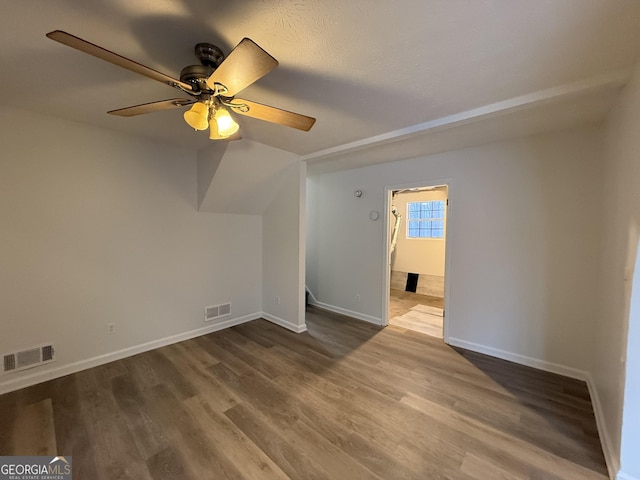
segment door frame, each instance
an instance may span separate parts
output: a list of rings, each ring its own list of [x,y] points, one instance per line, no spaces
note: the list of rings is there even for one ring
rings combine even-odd
[[[444,306],[443,331],[443,339],[445,343],[449,343],[453,318],[451,314],[451,270],[453,227],[452,217],[453,213],[453,178],[440,178],[438,179],[428,179],[411,183],[387,185],[384,188],[384,207],[383,226],[384,230],[383,261],[383,285],[382,304],[382,326],[389,325],[389,299],[391,270],[390,259],[391,224],[390,220],[391,214],[392,194],[394,190],[417,188],[425,188],[441,186],[447,186],[447,197],[448,201],[446,219],[445,254]]]

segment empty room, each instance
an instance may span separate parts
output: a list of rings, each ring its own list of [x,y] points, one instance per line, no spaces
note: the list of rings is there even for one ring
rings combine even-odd
[[[99,0],[88,2],[31,0],[4,3],[0,20],[0,348],[0,479],[405,479],[640,480],[640,72],[640,2],[633,0],[489,0],[311,1]]]

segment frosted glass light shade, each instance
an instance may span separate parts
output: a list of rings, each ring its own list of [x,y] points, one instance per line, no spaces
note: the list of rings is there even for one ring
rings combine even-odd
[[[209,139],[214,140],[223,139],[227,137],[225,137],[220,135],[218,131],[218,126],[216,121],[214,120],[215,121],[211,121],[209,126],[210,130]]]
[[[207,105],[203,103],[199,102],[193,105],[189,110],[184,113],[184,118],[187,124],[188,124],[193,128],[197,130],[204,130],[208,128],[209,124],[208,119],[209,113],[209,109]]]
[[[218,134],[223,138],[229,137],[238,131],[239,125],[235,122],[226,109],[221,107],[216,110],[214,118],[217,125]]]

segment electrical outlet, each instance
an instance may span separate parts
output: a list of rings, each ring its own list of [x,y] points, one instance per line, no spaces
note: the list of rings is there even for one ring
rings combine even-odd
[[[116,327],[115,323],[108,323],[106,326],[106,333],[109,334],[115,334],[116,328]]]
[[[361,299],[360,294],[356,294],[355,298],[356,300],[356,302],[360,303]]]
[[[281,303],[281,301],[280,296],[277,296],[276,299],[277,304],[280,305]]]

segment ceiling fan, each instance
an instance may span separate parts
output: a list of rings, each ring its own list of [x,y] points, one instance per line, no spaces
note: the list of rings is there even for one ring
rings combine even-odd
[[[150,68],[61,30],[55,30],[45,35],[51,39],[121,67],[176,88],[192,98],[177,98],[147,103],[109,111],[108,114],[127,117],[192,105],[184,114],[185,122],[198,131],[209,128],[211,140],[240,138],[236,133],[239,127],[228,111],[309,132],[315,122],[315,118],[235,97],[241,91],[278,66],[278,61],[249,38],[244,38],[226,57],[220,48],[208,43],[198,43],[195,47],[195,54],[202,64],[188,66],[182,69],[179,80]]]

